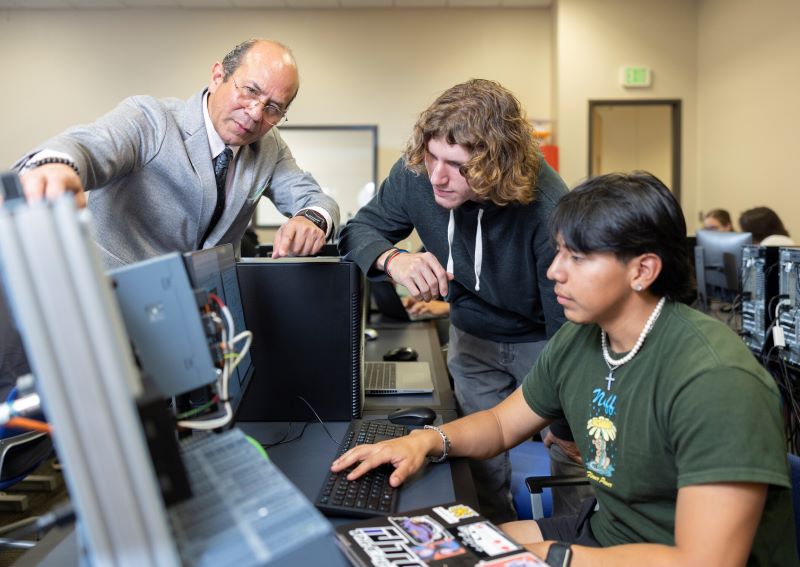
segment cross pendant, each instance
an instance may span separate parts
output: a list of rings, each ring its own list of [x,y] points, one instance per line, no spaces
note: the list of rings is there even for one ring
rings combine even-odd
[[[607,391],[610,391],[612,383],[613,381],[614,383],[615,379],[613,376],[613,370],[610,370],[608,375],[606,378],[607,384]]]

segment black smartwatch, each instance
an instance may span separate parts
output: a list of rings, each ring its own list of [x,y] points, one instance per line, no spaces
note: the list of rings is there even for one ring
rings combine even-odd
[[[327,235],[327,223],[323,215],[316,211],[312,209],[302,209],[294,216],[299,217],[303,217],[309,220],[313,223],[319,228]]]
[[[572,553],[571,547],[568,543],[560,542],[556,542],[551,545],[545,559],[546,563],[552,567],[569,567],[571,561]]]

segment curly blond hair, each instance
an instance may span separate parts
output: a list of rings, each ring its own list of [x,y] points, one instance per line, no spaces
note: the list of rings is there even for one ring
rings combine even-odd
[[[420,115],[404,151],[404,160],[407,167],[418,174],[426,173],[424,160],[428,142],[433,138],[441,137],[449,144],[459,144],[472,155],[460,171],[481,201],[490,201],[497,205],[519,204],[526,205],[534,201],[537,181],[542,159],[530,125],[519,102],[513,94],[497,82],[481,79],[472,79],[450,88],[438,97],[431,106]]]

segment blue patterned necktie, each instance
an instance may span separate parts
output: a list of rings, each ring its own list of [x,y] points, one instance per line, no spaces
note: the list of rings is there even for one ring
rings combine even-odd
[[[216,225],[223,213],[226,197],[226,193],[225,189],[227,172],[233,153],[231,148],[226,146],[223,152],[218,155],[215,161],[214,168],[215,178],[217,190],[217,199],[210,223],[203,237],[202,242],[206,242],[205,241]]]

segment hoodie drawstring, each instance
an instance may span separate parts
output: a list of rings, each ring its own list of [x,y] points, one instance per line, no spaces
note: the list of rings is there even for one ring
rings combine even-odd
[[[454,227],[455,227],[453,210],[451,209],[449,213],[449,218],[447,231],[448,235],[448,258],[446,270],[447,272],[452,274],[454,269],[453,262],[452,249],[452,245],[454,234]]]
[[[480,208],[478,212],[474,255],[475,259],[474,264],[475,283],[474,290],[479,292],[480,288],[480,276],[482,268],[482,228],[481,223],[484,210]],[[449,273],[453,273],[454,265],[452,253],[452,245],[455,227],[454,214],[452,208],[450,211],[448,225],[448,258],[446,270]]]
[[[474,265],[475,281],[475,291],[480,291],[480,276],[482,268],[482,229],[481,222],[484,211],[483,209],[479,209],[477,221],[477,225],[475,243],[475,249],[474,253],[475,259]]]

